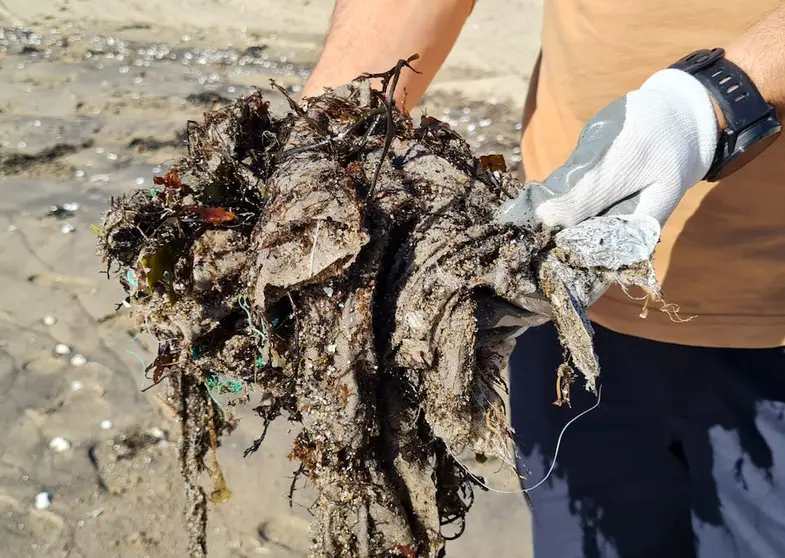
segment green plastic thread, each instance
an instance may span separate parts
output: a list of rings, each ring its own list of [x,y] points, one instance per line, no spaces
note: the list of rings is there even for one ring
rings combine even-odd
[[[244,386],[243,381],[236,379],[219,380],[216,376],[210,375],[205,378],[205,382],[209,390],[214,391],[234,393],[238,393],[242,391]]]
[[[250,309],[248,303],[248,299],[246,295],[242,295],[238,297],[238,303],[245,313],[246,313],[248,324],[249,329],[262,339],[266,339],[266,333],[258,329],[253,323],[253,317]]]
[[[138,288],[138,282],[135,277],[135,274],[132,268],[128,268],[126,274],[126,279],[130,285],[134,288]]]

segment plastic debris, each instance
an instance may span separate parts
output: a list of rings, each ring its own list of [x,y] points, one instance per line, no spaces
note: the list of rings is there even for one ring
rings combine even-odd
[[[43,491],[35,495],[34,507],[39,510],[43,510],[47,509],[51,506],[52,500],[52,494],[45,491]]]
[[[159,427],[153,427],[148,430],[149,434],[154,437],[160,440],[162,440],[166,438],[166,433]]]
[[[71,448],[71,443],[63,437],[59,437],[59,436],[51,439],[48,445],[49,449],[59,453],[65,452]]]
[[[82,355],[77,353],[72,356],[70,360],[70,364],[75,367],[80,367],[86,364],[87,363],[87,359],[86,357]]]
[[[55,205],[51,206],[47,215],[50,217],[53,217],[57,219],[65,219],[74,216],[74,211],[67,208],[64,203],[64,205]]]
[[[288,115],[275,115],[259,91],[188,126],[189,153],[156,181],[155,193],[143,188],[114,199],[102,221],[99,250],[124,287],[136,321],[161,341],[155,361],[147,369],[152,382],[166,381],[179,408],[181,469],[184,474],[190,558],[205,557],[207,502],[200,480],[208,470],[214,484],[209,501],[222,500],[227,491],[216,457],[219,437],[234,428],[234,407],[250,400],[264,426],[247,453],[258,450],[268,425],[281,415],[300,423],[291,454],[317,490],[311,533],[311,556],[388,556],[396,547],[402,555],[432,558],[443,555],[446,530],[462,529],[477,481],[456,457],[461,450],[494,457],[514,470],[517,458],[501,392],[515,333],[553,319],[560,334],[566,363],[592,392],[599,372],[586,311],[594,289],[616,282],[624,286],[650,284],[650,236],[616,217],[593,222],[567,235],[546,227],[493,222],[498,207],[524,189],[499,158],[476,159],[466,141],[436,118],[423,118],[419,127],[386,100],[392,91],[377,91],[364,79],[309,100],[307,111],[290,97]],[[554,396],[569,405],[569,387],[554,372]],[[604,248],[581,240],[599,232],[615,240]],[[393,88],[404,60],[381,81]],[[139,288],[133,289],[126,269],[133,268]],[[629,243],[620,255],[614,252],[620,242]]]
[[[136,279],[135,274],[132,268],[128,268],[126,272],[126,279],[130,285],[134,288],[138,288],[138,282]]]

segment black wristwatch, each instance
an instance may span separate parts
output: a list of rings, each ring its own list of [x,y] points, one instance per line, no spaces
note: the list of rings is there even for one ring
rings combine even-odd
[[[729,175],[742,167],[770,146],[780,133],[781,127],[774,108],[764,99],[751,79],[737,66],[725,58],[723,48],[695,51],[670,66],[694,75],[708,90],[719,106],[725,117],[727,124],[725,129],[721,132],[716,153],[713,162],[704,179],[708,181],[716,181]]]

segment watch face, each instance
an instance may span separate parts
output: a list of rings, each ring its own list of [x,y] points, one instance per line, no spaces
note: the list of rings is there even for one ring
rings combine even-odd
[[[737,143],[737,149],[726,161],[719,170],[714,178],[715,181],[726,177],[743,167],[769,147],[779,137],[781,128],[778,126],[766,126],[764,130],[758,132],[758,137],[740,137]],[[739,147],[738,144],[747,139],[748,143],[745,147]],[[754,129],[749,131],[754,133]]]

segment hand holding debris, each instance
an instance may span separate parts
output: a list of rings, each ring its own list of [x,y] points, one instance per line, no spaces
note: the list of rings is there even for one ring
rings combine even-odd
[[[705,177],[713,160],[717,143],[717,122],[708,91],[696,78],[681,70],[667,69],[655,73],[640,88],[616,100],[597,113],[584,127],[574,150],[565,163],[540,184],[533,184],[512,201],[504,205],[499,216],[500,222],[531,223],[538,222],[550,226],[572,226],[590,217],[609,214],[645,216],[664,224],[686,191]]]
[[[309,100],[305,109],[291,100],[289,114],[273,114],[259,91],[188,126],[188,152],[155,187],[113,200],[100,229],[99,252],[125,288],[136,322],[159,339],[158,356],[148,369],[152,382],[166,381],[182,427],[181,464],[186,480],[192,556],[206,556],[207,497],[199,482],[200,473],[209,469],[214,482],[211,500],[217,504],[230,495],[214,454],[221,435],[232,431],[232,407],[249,403],[260,418],[260,437],[247,452],[257,450],[270,423],[281,415],[300,426],[290,457],[318,489],[311,532],[313,557],[441,557],[450,529],[460,534],[478,482],[456,458],[463,449],[494,456],[514,468],[515,456],[500,391],[515,329],[552,319],[559,329],[569,369],[582,374],[591,390],[599,373],[585,311],[596,284],[646,285],[656,291],[650,258],[659,230],[633,228],[625,217],[597,217],[567,230],[493,219],[499,207],[526,189],[506,172],[501,156],[474,157],[465,141],[441,121],[426,116],[418,127],[392,103],[392,89],[405,61],[382,77],[382,91],[371,89],[365,77]],[[570,373],[559,395],[568,402]]]

